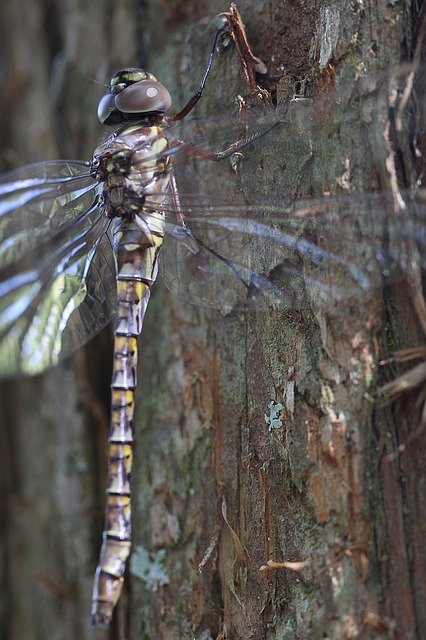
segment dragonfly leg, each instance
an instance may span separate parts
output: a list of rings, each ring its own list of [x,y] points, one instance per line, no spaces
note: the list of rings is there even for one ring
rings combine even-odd
[[[207,160],[218,162],[228,158],[245,147],[268,134],[273,129],[282,124],[282,120],[277,120],[264,131],[253,134],[248,137],[233,143],[225,150],[218,152],[210,152],[202,149],[194,145],[178,140],[170,140],[171,149],[178,148],[185,152]]]
[[[229,269],[233,271],[233,272],[243,285],[248,289],[249,286],[244,278],[243,278],[236,265],[211,247],[210,247],[188,229],[188,232],[198,245],[211,254],[219,260],[226,264]],[[171,172],[170,183],[172,197],[178,221],[182,226],[186,227],[185,217],[182,210],[178,188],[175,176]]]
[[[171,170],[170,177],[170,186],[173,202],[175,208],[176,216],[178,221],[182,226],[186,226],[185,219],[182,209],[180,199],[179,192],[175,175]]]
[[[198,102],[200,99],[204,90],[207,78],[211,69],[218,39],[225,29],[225,23],[218,30],[215,36],[212,48],[209,54],[206,67],[201,81],[197,91],[180,111],[176,114],[168,116],[164,119],[167,121],[176,121],[181,120],[189,114]]]

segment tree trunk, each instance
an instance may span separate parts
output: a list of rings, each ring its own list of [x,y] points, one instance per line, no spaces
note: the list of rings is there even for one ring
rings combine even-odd
[[[125,588],[110,630],[94,631],[90,626],[91,584],[99,547],[102,525],[112,334],[109,328],[70,361],[34,379],[3,384],[0,475],[4,497],[1,508],[2,592],[0,637],[15,640],[46,638],[214,639],[375,638],[422,639],[426,625],[422,595],[426,587],[424,540],[426,506],[421,491],[425,474],[418,388],[412,388],[388,408],[370,401],[384,374],[377,364],[395,349],[419,345],[422,339],[422,297],[412,280],[398,287],[332,306],[308,289],[305,310],[233,313],[223,317],[177,301],[157,282],[141,339],[134,470],[133,552]],[[242,2],[238,4],[255,52],[268,66],[268,75],[258,79],[280,105],[296,96],[307,100],[291,104],[288,122],[259,144],[246,149],[235,173],[235,199],[266,204],[307,196],[389,188],[395,176],[411,187],[420,170],[409,153],[414,134],[406,135],[397,154],[390,138],[388,68],[421,52],[420,3],[360,2]],[[51,3],[12,1],[0,9],[3,48],[1,120],[4,168],[47,157],[90,158],[101,128],[95,126],[96,103],[104,91],[88,79],[105,83],[112,71],[124,66],[145,64],[170,90],[177,111],[197,89],[214,33],[208,19],[229,6],[223,2],[131,2]],[[217,57],[196,114],[229,112],[247,89],[239,58],[231,42]],[[330,250],[366,269],[371,256],[343,239]],[[361,207],[352,221],[360,238],[374,232],[374,222]],[[331,272],[329,281],[342,290],[350,284]],[[398,364],[389,373],[392,378],[410,369],[411,364]],[[260,569],[268,560],[298,564]],[[234,172],[229,162],[217,168],[225,177]],[[274,429],[268,424],[279,402]],[[197,163],[201,179],[207,170]]]

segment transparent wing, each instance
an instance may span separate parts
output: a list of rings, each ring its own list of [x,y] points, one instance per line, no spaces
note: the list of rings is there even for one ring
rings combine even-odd
[[[0,212],[2,257],[0,271],[0,374],[9,376],[19,373],[34,374],[54,365],[92,337],[111,319],[115,309],[115,266],[109,228],[111,224],[98,207],[98,187],[90,176],[88,164],[56,161],[31,165],[2,176],[0,183]]]
[[[167,137],[169,144],[168,148],[157,154],[155,140],[152,140],[152,151],[140,152],[142,148],[135,139],[134,150],[134,164],[147,162],[147,171],[152,171],[152,161],[169,155],[175,173],[178,177],[180,189],[187,193],[213,193],[217,185],[217,176],[223,169],[223,163],[209,162],[206,156],[227,150],[231,153],[236,144],[243,140],[258,144],[263,140],[276,128],[284,124],[289,132],[294,130],[296,118],[300,120],[305,132],[311,117],[309,110],[312,105],[312,100],[293,100],[276,110],[269,105],[259,108],[254,108],[230,114],[223,114],[201,118],[189,118],[179,122],[165,123],[163,134]],[[295,137],[300,133],[296,130],[291,136]],[[234,187],[236,175],[234,172]]]
[[[389,192],[302,200],[290,206],[283,203],[241,207],[212,204],[208,207],[195,204],[185,210],[186,228],[168,221],[165,230],[170,239],[164,243],[162,261],[166,285],[177,297],[198,305],[215,307],[226,313],[238,305],[267,309],[273,307],[285,310],[299,310],[311,304],[313,298],[330,307],[344,301],[359,302],[375,289],[395,282],[408,275],[415,266],[425,268],[426,225],[424,204],[419,202],[420,192],[415,199],[412,193],[405,194],[405,206],[396,217],[391,215],[394,198]],[[172,221],[172,211],[167,216]]]
[[[0,368],[2,375],[35,374],[55,365],[92,337],[109,322],[115,311],[115,272],[112,249],[106,227],[108,223],[103,217],[99,217],[90,230],[75,236],[63,246],[55,256],[49,255],[37,270],[25,269],[3,281],[0,287]]]
[[[84,212],[93,201],[96,181],[90,176],[90,163],[54,160],[56,161],[38,162],[0,175],[0,266],[4,267],[18,260],[28,251],[38,247],[45,247],[60,229],[64,229],[73,224],[80,214]]]
[[[176,224],[176,213],[168,200],[163,206],[168,221],[165,229],[172,242],[165,242],[162,259],[166,284],[177,296],[194,304],[213,306],[227,313],[237,304],[268,308],[271,304],[283,309],[302,309],[314,297],[331,306],[343,300],[359,300],[381,285],[393,282],[407,274],[412,266],[410,250],[415,246],[421,255],[424,248],[424,205],[414,201],[411,193],[403,194],[407,203],[395,217],[394,195],[388,193],[356,194],[318,199],[296,200],[283,191],[282,199],[263,205],[235,206],[227,197],[234,195],[238,176],[227,163],[208,163],[197,150],[217,151],[238,140],[260,136],[255,145],[266,143],[278,123],[281,139],[286,145],[285,163],[291,163],[295,147],[309,165],[316,143],[314,132],[315,111],[311,100],[292,100],[278,113],[272,109],[250,111],[241,121],[236,117],[178,123],[169,128],[167,133],[171,146],[169,151],[180,189],[180,210],[186,221],[186,228]]]

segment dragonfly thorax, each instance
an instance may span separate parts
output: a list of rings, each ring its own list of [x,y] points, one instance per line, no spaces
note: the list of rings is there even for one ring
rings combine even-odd
[[[95,177],[99,182],[104,182],[116,175],[117,181],[121,178],[129,175],[131,168],[132,153],[128,150],[121,150],[123,151],[110,152],[106,151],[99,156],[95,157],[94,165],[96,168]]]
[[[154,210],[163,203],[168,191],[170,176],[170,158],[167,153],[168,141],[160,126],[147,127],[133,124],[116,132],[102,145],[95,151],[93,163],[93,171],[96,179],[102,186],[103,205],[106,216],[111,217],[120,217],[131,221],[138,213]]]

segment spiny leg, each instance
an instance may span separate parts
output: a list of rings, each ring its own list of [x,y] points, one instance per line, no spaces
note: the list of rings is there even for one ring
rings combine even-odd
[[[165,121],[171,122],[181,120],[189,114],[201,98],[204,90],[207,78],[211,69],[216,49],[216,46],[219,38],[226,28],[224,23],[218,30],[214,39],[213,45],[208,57],[206,68],[199,86],[196,92],[189,100],[183,108],[176,114],[165,117]]]
[[[171,147],[178,148],[184,152],[211,161],[219,162],[231,156],[271,132],[275,128],[282,124],[282,120],[280,119],[273,123],[264,131],[255,133],[248,137],[233,143],[225,150],[218,152],[210,152],[180,140],[171,140],[170,143]]]

